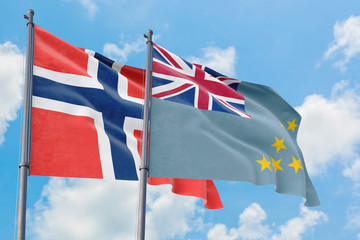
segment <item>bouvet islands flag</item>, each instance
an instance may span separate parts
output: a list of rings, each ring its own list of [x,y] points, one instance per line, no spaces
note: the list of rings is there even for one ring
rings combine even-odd
[[[137,165],[140,160],[143,106],[145,71],[117,63],[95,52],[75,47],[51,34],[38,26],[35,26],[32,113],[31,146],[30,175],[89,178],[132,180],[137,180]],[[222,208],[221,201],[213,181],[208,180],[177,179],[152,177],[147,180],[151,185],[172,184],[172,191],[177,194],[194,196],[203,198],[205,207],[212,209]]]
[[[285,100],[269,87],[241,81],[227,77],[205,66],[190,63],[159,46],[154,44],[153,75],[153,95],[151,111],[150,154],[150,176],[159,177],[245,181],[251,182],[257,185],[274,184],[276,192],[301,196],[305,199],[305,206],[316,206],[320,204],[317,194],[307,172],[303,156],[297,142],[297,133],[300,125],[301,117]]]

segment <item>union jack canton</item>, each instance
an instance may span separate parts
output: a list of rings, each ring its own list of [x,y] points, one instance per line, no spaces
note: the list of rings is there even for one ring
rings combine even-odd
[[[191,106],[199,109],[217,111],[241,116],[242,117],[251,118],[251,116],[245,112],[245,99],[243,95],[235,90],[240,81],[235,79],[229,78],[207,67],[197,64],[192,64],[159,46],[154,43],[153,60],[153,71],[152,96],[158,98]]]

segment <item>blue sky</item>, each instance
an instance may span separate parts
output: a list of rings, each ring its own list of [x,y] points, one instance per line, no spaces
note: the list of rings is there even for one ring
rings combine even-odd
[[[271,86],[294,107],[299,111],[303,118],[298,137],[299,144],[303,151],[308,170],[322,203],[321,207],[305,208],[301,198],[274,193],[274,186],[254,186],[249,183],[215,181],[224,205],[223,210],[206,210],[198,199],[173,195],[167,186],[148,188],[147,239],[207,239],[211,240],[270,239],[360,239],[360,68],[360,2],[355,0],[343,1],[288,1],[186,1],[64,0],[42,1],[37,0],[15,1],[6,0],[0,2],[1,16],[0,47],[0,234],[3,239],[13,239],[15,227],[22,105],[22,95],[24,56],[26,41],[26,22],[22,17],[30,7],[35,10],[34,22],[73,45],[97,51],[122,63],[141,68],[145,67],[145,45],[142,35],[150,28],[154,31],[156,42],[185,59],[195,60],[237,79]],[[137,183],[55,178],[30,176],[28,188],[28,210],[27,239],[136,239]]]

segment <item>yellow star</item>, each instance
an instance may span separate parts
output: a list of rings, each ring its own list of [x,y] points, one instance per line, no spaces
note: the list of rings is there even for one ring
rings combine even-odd
[[[292,156],[293,161],[294,162],[288,165],[289,166],[294,167],[295,172],[296,174],[299,168],[303,169],[302,165],[301,167],[300,159],[298,160],[294,159],[296,158]]]
[[[280,163],[282,159],[280,159],[276,161],[271,157],[273,165],[275,172],[276,174],[277,170],[283,170],[280,165]]]
[[[261,163],[262,168],[261,166],[261,171],[262,171],[266,168],[270,169],[271,171],[272,169],[270,167],[271,162],[267,161],[264,155],[263,154],[263,159],[261,160],[256,160],[260,165]]]
[[[275,141],[275,143],[270,146],[272,146],[277,148],[277,154],[281,148],[286,149],[288,149],[284,146],[283,141],[284,143],[284,138],[280,140],[275,136],[276,143]]]
[[[295,119],[291,122],[287,121],[288,125],[289,125],[287,129],[287,130],[291,129],[294,133],[295,132],[295,128],[299,126],[296,124],[295,123]]]

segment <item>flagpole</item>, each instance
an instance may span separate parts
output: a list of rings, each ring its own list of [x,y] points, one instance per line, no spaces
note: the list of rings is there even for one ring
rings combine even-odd
[[[27,48],[26,55],[25,78],[24,96],[23,117],[22,137],[21,158],[21,162],[19,163],[20,173],[19,188],[18,211],[17,238],[17,240],[25,240],[26,213],[27,182],[28,170],[29,170],[30,148],[30,142],[31,120],[31,105],[32,87],[33,65],[33,55],[34,25],[33,21],[34,11],[30,9],[24,17],[28,20],[27,25],[28,30],[27,35]]]
[[[153,44],[152,39],[153,31],[148,29],[146,36],[144,33],[144,37],[147,38],[147,49],[146,72],[145,85],[144,108],[143,132],[142,151],[142,159],[141,164],[139,168],[140,172],[140,179],[139,202],[138,225],[137,240],[145,240],[145,229],[146,207],[146,202],[148,166],[148,153],[149,141],[150,119],[150,108],[151,96],[152,64],[152,58]]]

